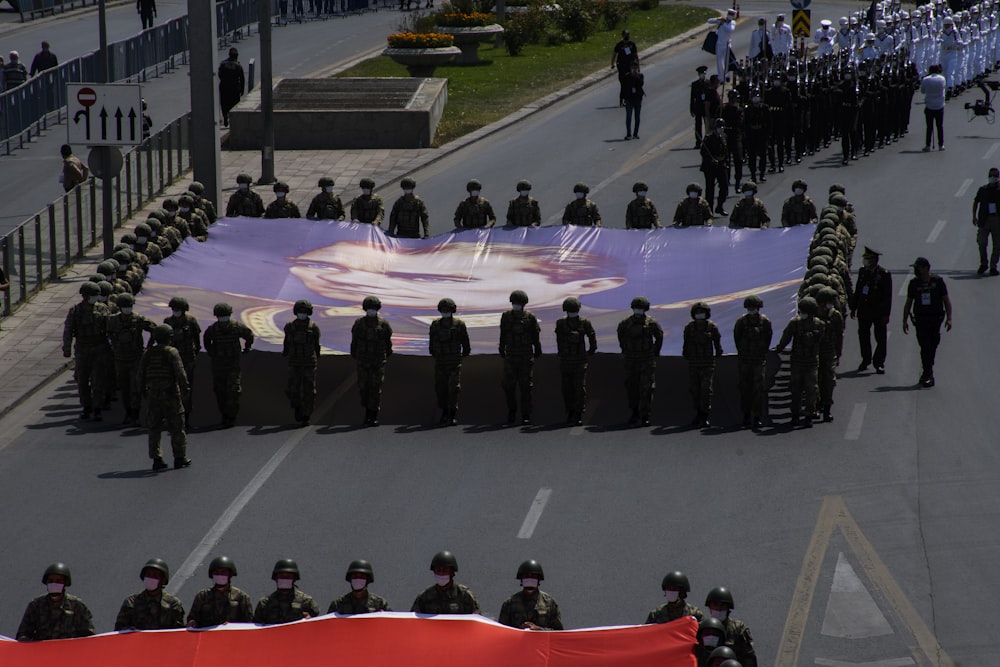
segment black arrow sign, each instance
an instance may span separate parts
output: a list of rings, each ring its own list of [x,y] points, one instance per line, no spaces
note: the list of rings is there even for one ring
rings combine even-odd
[[[85,108],[77,111],[74,115],[74,123],[78,124],[81,116],[85,117],[86,121],[86,140],[90,140],[91,136],[90,131],[90,121],[89,108]]]
[[[107,120],[109,115],[103,105],[101,111],[99,114],[101,121],[101,140],[106,142],[107,138]]]
[[[124,115],[119,106],[115,114],[117,135],[115,140],[122,141],[122,119]]]
[[[130,141],[136,141],[136,121],[137,115],[134,107],[131,107],[128,116],[129,120],[130,136]]]

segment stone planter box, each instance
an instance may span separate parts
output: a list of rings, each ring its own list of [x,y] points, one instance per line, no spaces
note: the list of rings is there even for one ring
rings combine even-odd
[[[505,30],[498,23],[485,26],[463,27],[452,27],[434,26],[434,32],[452,35],[456,46],[461,50],[461,54],[456,58],[455,62],[462,65],[477,64],[481,62],[478,55],[479,43],[490,41]]]
[[[463,53],[457,46],[448,47],[419,49],[403,48],[394,48],[390,47],[383,50],[382,54],[388,56],[396,62],[405,66],[412,77],[431,77],[438,66],[446,64]]]

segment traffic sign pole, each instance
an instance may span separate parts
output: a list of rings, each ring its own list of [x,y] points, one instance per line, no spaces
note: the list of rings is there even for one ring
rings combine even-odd
[[[103,226],[103,246],[105,259],[110,258],[113,253],[114,241],[114,228],[112,211],[111,164],[109,150],[105,149],[101,151],[102,171],[105,177],[101,178]],[[109,83],[109,58],[107,40],[106,9],[106,0],[99,0],[99,4],[100,76],[100,82],[105,84]],[[90,117],[88,112],[87,116],[88,126],[88,138],[90,134]],[[102,108],[102,125],[107,120]],[[106,138],[106,132],[102,132],[102,136]]]

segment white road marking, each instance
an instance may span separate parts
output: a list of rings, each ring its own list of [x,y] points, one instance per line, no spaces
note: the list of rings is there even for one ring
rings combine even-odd
[[[827,636],[854,639],[891,635],[893,631],[886,618],[842,552],[838,556],[830,592],[822,624],[821,634]]]
[[[969,178],[964,180],[963,183],[959,189],[955,194],[955,198],[960,198],[964,196],[969,188],[973,184],[973,179]]]
[[[984,155],[982,159],[985,160],[989,160],[1000,147],[1000,142],[994,142]]]
[[[928,243],[934,243],[937,239],[947,223],[947,220],[938,220],[928,237],[926,241]]]
[[[862,430],[864,417],[867,407],[867,403],[856,403],[854,407],[845,432],[844,438],[847,440],[857,440],[860,436]]]
[[[523,539],[530,539],[537,525],[543,511],[552,493],[551,489],[542,487],[538,492],[526,516],[518,534],[516,538]]]
[[[871,662],[857,663],[821,658],[815,658],[815,664],[827,667],[903,667],[916,664],[911,658],[905,657],[903,658],[888,659]]]

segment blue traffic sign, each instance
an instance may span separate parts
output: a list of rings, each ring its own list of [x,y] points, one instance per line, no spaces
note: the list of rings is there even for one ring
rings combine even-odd
[[[793,8],[798,10],[805,9],[810,5],[811,0],[790,0],[791,4]]]

